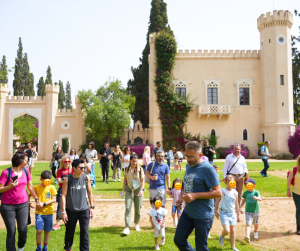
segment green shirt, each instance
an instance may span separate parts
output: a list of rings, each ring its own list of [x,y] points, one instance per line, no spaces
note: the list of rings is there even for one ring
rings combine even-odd
[[[254,190],[251,192],[249,192],[248,190],[244,192],[242,197],[246,199],[246,212],[251,213],[259,212],[260,211],[259,206],[258,200],[253,199],[253,196],[259,197],[260,195],[259,191],[255,190]]]

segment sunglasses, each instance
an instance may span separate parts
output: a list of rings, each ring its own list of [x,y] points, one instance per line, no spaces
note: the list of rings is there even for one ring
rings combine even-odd
[[[79,168],[81,170],[85,169],[85,167],[76,167]]]
[[[163,158],[165,156],[157,156],[157,158]]]
[[[70,161],[69,160],[65,160],[64,163],[70,163]]]

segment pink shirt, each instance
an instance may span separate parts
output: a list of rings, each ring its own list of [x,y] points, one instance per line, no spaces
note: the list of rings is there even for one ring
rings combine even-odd
[[[144,153],[143,156],[143,164],[146,165],[144,158],[145,158],[148,164],[149,165],[151,158],[150,160],[150,155],[148,153]]]
[[[22,170],[22,174],[21,178],[18,179],[18,185],[15,187],[8,190],[2,194],[1,201],[2,203],[11,205],[22,204],[28,201],[28,195],[26,190],[27,182],[32,180],[28,169],[26,168],[28,175],[26,178],[26,174],[24,170]],[[8,172],[6,168],[2,173],[0,177],[0,184],[1,182],[4,186],[7,180]],[[15,175],[13,170],[11,176],[9,183],[8,181],[8,185],[12,182],[12,177],[16,176]]]
[[[172,205],[175,206],[176,206],[176,201],[180,199],[181,197],[181,190],[182,189],[178,190],[174,188],[171,190],[172,196],[173,194],[173,198]]]

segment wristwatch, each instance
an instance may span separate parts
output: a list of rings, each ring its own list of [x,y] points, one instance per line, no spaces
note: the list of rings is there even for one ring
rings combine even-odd
[[[93,206],[89,207],[92,209],[95,209],[95,207]]]
[[[47,205],[45,201],[43,204],[44,207]]]
[[[38,196],[36,199],[35,197],[35,202],[39,202]]]
[[[141,190],[145,191],[145,189],[143,187]]]
[[[173,189],[169,188],[167,188],[171,191]]]

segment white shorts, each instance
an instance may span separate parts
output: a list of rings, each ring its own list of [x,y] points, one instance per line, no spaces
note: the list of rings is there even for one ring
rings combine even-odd
[[[159,232],[161,236],[161,238],[163,238],[165,237],[165,227],[163,227],[163,228],[159,230],[155,227],[154,230],[155,238],[158,238],[159,236]]]
[[[150,199],[154,197],[158,196],[162,197],[163,201],[162,199],[162,206],[165,206],[166,202],[166,189],[149,189],[149,193],[150,195],[149,197]]]

